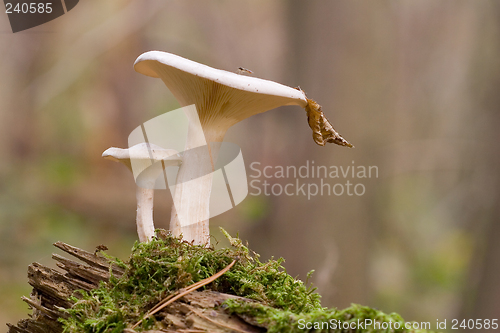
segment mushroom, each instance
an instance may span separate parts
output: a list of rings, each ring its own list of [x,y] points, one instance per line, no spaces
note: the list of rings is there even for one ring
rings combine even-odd
[[[304,92],[299,88],[292,88],[275,82],[212,68],[167,52],[151,51],[139,56],[134,64],[134,69],[144,75],[161,79],[183,107],[191,105],[196,105],[197,114],[190,117],[190,122],[183,161],[177,176],[170,226],[171,232],[176,236],[182,235],[185,240],[192,241],[196,244],[209,245],[209,201],[213,170],[217,155],[216,149],[212,149],[211,143],[221,143],[229,127],[253,115],[284,105],[298,105],[306,109],[309,125],[313,131],[313,138],[316,143],[323,146],[329,141],[343,146],[352,147],[352,145],[336,132],[324,115],[319,104],[307,98]],[[206,146],[202,154],[200,149],[192,148]],[[198,127],[196,121],[199,117]]]
[[[137,207],[137,214],[136,218],[137,230],[140,242],[148,242],[154,237],[153,208],[154,194],[155,184],[158,178],[162,173],[165,167],[177,165],[181,165],[181,158],[176,150],[170,149],[164,149],[156,145],[147,143],[141,143],[126,149],[112,147],[103,152],[102,156],[107,159],[122,163],[133,172],[137,187],[136,191]]]

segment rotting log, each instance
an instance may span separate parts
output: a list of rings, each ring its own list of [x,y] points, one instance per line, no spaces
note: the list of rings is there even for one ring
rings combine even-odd
[[[20,320],[16,325],[6,324],[9,328],[8,333],[62,333],[63,327],[57,320],[67,314],[62,309],[69,309],[73,304],[69,296],[78,296],[77,290],[89,291],[98,286],[101,281],[108,282],[111,274],[119,279],[126,271],[101,255],[99,251],[92,253],[58,241],[53,245],[80,261],[71,260],[57,254],[52,255],[61,271],[50,268],[37,263],[31,264],[28,268],[28,282],[33,288],[30,297],[22,297],[32,310],[31,318]],[[156,320],[161,320],[166,326],[161,332],[257,332],[266,332],[265,328],[260,327],[250,320],[245,321],[241,318],[229,314],[219,305],[229,298],[244,299],[237,296],[210,291],[193,291],[167,307],[155,315]],[[123,332],[130,333],[136,332],[128,328]],[[147,331],[152,333],[161,331]]]

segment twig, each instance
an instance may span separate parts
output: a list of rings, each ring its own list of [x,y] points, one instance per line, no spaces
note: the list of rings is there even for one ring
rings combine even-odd
[[[131,328],[134,329],[143,322],[143,320],[151,316],[175,301],[180,298],[201,287],[212,282],[221,276],[225,273],[235,264],[236,260],[233,260],[229,265],[222,270],[210,277],[200,281],[186,288],[181,292],[174,296],[170,295],[164,300],[163,300],[147,313],[143,319],[142,319]]]

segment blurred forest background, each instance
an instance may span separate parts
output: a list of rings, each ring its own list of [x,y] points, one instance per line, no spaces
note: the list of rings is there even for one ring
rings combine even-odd
[[[316,271],[311,279],[323,296],[323,306],[345,307],[354,302],[401,314],[407,320],[430,321],[435,329],[436,319],[500,318],[500,183],[499,129],[500,125],[500,1],[415,0],[397,1],[203,1],[184,0],[110,1],[84,0],[65,16],[35,28],[12,35],[6,14],[0,17],[0,325],[27,316],[28,308],[19,298],[30,293],[26,275],[27,266],[35,261],[51,266],[52,243],[60,240],[91,251],[100,243],[109,246],[108,253],[126,259],[137,236],[135,230],[135,184],[129,171],[123,166],[100,158],[107,147],[126,147],[129,132],[144,122],[179,106],[162,82],[136,73],[131,66],[138,55],[149,50],[164,50],[218,68],[234,71],[240,66],[251,69],[256,76],[303,88],[309,97],[319,102],[330,121],[357,148],[348,149],[332,145],[320,147],[313,142],[304,111],[298,107],[285,107],[249,118],[230,129],[225,140],[240,145],[247,167],[253,162],[274,166],[304,165],[307,160],[325,166],[378,166],[379,178],[350,181],[364,183],[367,192],[362,196],[318,196],[309,200],[303,196],[248,196],[240,206],[211,220],[214,237],[221,240],[218,225],[245,240],[265,259],[283,256],[288,273],[305,280],[308,271]],[[168,228],[170,195],[158,191],[154,216],[158,227]],[[271,183],[290,180],[270,179]]]

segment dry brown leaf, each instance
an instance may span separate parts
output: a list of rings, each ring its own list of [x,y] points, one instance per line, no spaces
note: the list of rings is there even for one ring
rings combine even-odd
[[[321,107],[318,103],[311,99],[307,99],[308,103],[305,109],[307,113],[308,119],[308,123],[310,127],[313,131],[313,139],[318,145],[323,146],[327,143],[335,143],[335,144],[348,147],[353,148],[354,146],[342,137],[333,127],[323,113]]]

